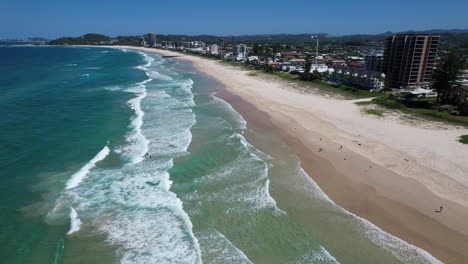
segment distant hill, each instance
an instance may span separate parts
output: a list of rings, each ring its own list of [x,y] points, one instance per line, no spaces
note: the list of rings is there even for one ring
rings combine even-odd
[[[387,32],[379,34],[361,34],[338,36],[334,36],[323,33],[284,34],[264,34],[250,35],[228,36],[202,35],[157,35],[157,42],[168,41],[202,41],[208,44],[218,43],[222,41],[227,44],[235,43],[233,44],[243,43],[251,45],[255,43],[288,44],[301,45],[314,43],[312,36],[319,36],[321,43],[325,44],[329,43],[348,46],[381,46],[385,38],[390,35],[401,33],[417,33],[438,34],[442,35],[442,42],[450,43],[450,48],[457,48],[466,49],[468,46],[468,29],[432,29],[423,31],[414,31],[410,30],[396,33],[391,32]],[[111,37],[99,34],[87,34],[80,37],[64,37],[48,42],[52,45],[91,45],[110,44]],[[123,45],[140,45],[141,40],[141,36],[118,36],[116,44]]]
[[[103,35],[99,34],[90,33],[79,37],[64,37],[48,42],[49,45],[93,45],[104,44],[108,44],[111,38],[108,36]]]
[[[398,32],[392,32],[390,31],[379,34],[377,35],[386,35],[384,36],[397,34],[414,33],[433,34],[457,34],[468,33],[468,29],[432,29],[430,30],[424,30],[420,31],[414,30],[410,30]]]

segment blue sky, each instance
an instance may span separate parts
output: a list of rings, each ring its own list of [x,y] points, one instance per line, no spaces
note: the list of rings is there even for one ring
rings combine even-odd
[[[227,35],[285,33],[315,33],[320,32],[338,35],[362,33],[380,33],[388,31],[419,30],[439,28],[446,29],[457,28],[468,29],[468,0],[447,0],[443,1],[425,0],[390,0],[386,1],[354,0],[349,1],[339,0],[291,0],[287,1],[269,0],[230,0],[226,1],[200,0],[196,1],[182,0],[149,1],[145,0],[126,1],[120,0],[111,1],[107,0],[37,0],[33,1],[15,0],[1,0],[0,5],[0,38],[9,38],[37,36],[52,38],[63,36],[78,36],[89,32],[106,34],[111,36],[139,34],[150,32],[162,34],[204,34]]]

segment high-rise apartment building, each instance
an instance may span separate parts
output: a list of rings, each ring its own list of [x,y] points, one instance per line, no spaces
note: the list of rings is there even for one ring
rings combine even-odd
[[[435,59],[437,53],[440,40],[440,36],[436,35],[420,34],[400,34],[387,38],[385,46],[383,70],[387,78],[391,79],[392,88],[413,88],[428,85],[431,81]]]
[[[156,34],[154,33],[148,33],[147,36],[149,44],[150,48],[151,47],[155,46],[157,38],[156,40]]]

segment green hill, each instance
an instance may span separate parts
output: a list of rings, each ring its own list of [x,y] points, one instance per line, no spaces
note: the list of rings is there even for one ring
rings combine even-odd
[[[54,40],[51,41],[47,44],[54,45],[92,45],[107,44],[111,43],[109,41],[111,38],[107,36],[99,34],[94,34],[90,33],[92,34],[88,34],[78,37],[64,37]]]

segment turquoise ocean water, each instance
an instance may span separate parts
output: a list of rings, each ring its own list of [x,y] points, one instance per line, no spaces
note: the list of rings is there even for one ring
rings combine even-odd
[[[229,104],[213,95],[217,89],[222,89],[218,83],[198,73],[187,63],[151,54],[122,49],[59,47],[0,47],[0,228],[0,263],[437,263],[429,254],[382,231],[373,225],[336,206],[320,189],[301,168],[298,160],[277,136],[247,123]]]

